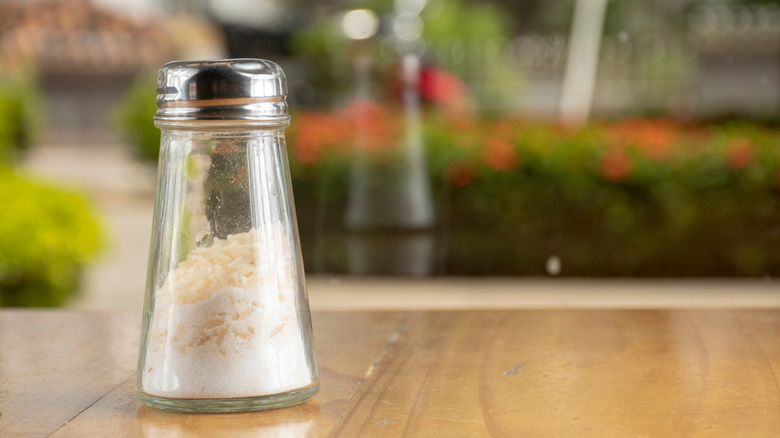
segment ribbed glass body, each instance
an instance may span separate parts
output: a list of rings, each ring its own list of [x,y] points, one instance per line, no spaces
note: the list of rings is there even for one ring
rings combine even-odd
[[[137,380],[137,390],[143,402],[158,408],[194,412],[234,412],[282,407],[310,399],[318,391],[318,378],[306,288],[282,125],[260,126],[233,121],[227,124],[201,121],[166,123],[158,121],[162,136]]]

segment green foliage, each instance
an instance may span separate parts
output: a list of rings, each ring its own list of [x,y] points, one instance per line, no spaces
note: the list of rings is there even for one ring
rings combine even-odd
[[[117,128],[132,148],[134,154],[139,158],[150,162],[157,163],[160,144],[160,131],[154,126],[153,118],[157,110],[156,97],[156,80],[154,76],[139,78],[127,91],[121,103],[116,110],[115,117]]]
[[[467,40],[480,39],[507,38],[509,28],[508,17],[497,4],[476,2],[460,0],[437,0],[431,2],[422,13],[425,21],[423,32],[425,40],[434,42],[442,40],[455,38]]]
[[[61,305],[76,292],[84,265],[96,255],[101,247],[103,238],[100,227],[90,206],[80,195],[28,180],[7,169],[0,169],[0,198],[4,202],[0,218],[0,306],[28,307]]]
[[[347,61],[348,45],[342,33],[339,21],[334,17],[323,19],[306,26],[292,36],[291,43],[292,50],[300,60],[305,61],[310,67],[310,71],[314,74],[308,75],[307,79],[326,99],[333,99],[336,92],[345,86],[348,79],[350,66]]]
[[[0,163],[12,163],[25,151],[30,147],[41,122],[41,100],[37,86],[30,80],[15,78],[11,78],[0,81]]]

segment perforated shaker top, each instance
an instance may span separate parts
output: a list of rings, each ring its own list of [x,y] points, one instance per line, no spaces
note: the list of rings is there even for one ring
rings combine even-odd
[[[278,65],[270,61],[259,59],[227,59],[212,61],[192,61],[172,62],[165,65],[159,70],[157,80],[157,100],[158,110],[154,120],[161,122],[183,122],[201,120],[219,121],[246,120],[273,123],[283,123],[289,120],[286,100],[287,92],[285,74]]]

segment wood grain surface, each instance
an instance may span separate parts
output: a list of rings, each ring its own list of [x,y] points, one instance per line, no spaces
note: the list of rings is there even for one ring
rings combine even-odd
[[[321,392],[309,403],[289,408],[256,413],[206,415],[174,414],[142,406],[134,392],[140,314],[0,310],[0,437],[316,437],[333,436],[356,437],[514,437],[531,436],[666,437],[780,437],[780,309],[749,310],[546,310],[371,312],[323,312],[314,314],[315,340],[321,378]]]

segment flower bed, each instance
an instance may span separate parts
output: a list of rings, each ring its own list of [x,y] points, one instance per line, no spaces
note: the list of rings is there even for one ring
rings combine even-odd
[[[745,122],[708,125],[685,124],[666,119],[635,119],[595,122],[581,128],[513,119],[471,120],[429,116],[424,123],[428,168],[439,220],[433,232],[437,247],[436,273],[451,275],[543,275],[551,273],[580,276],[738,276],[773,275],[780,270],[780,163],[779,132]],[[328,272],[347,272],[343,219],[354,135],[359,131],[371,155],[388,159],[397,143],[387,140],[402,138],[396,113],[378,108],[359,112],[364,119],[347,114],[298,113],[288,133],[294,185],[305,256],[309,269]]]

